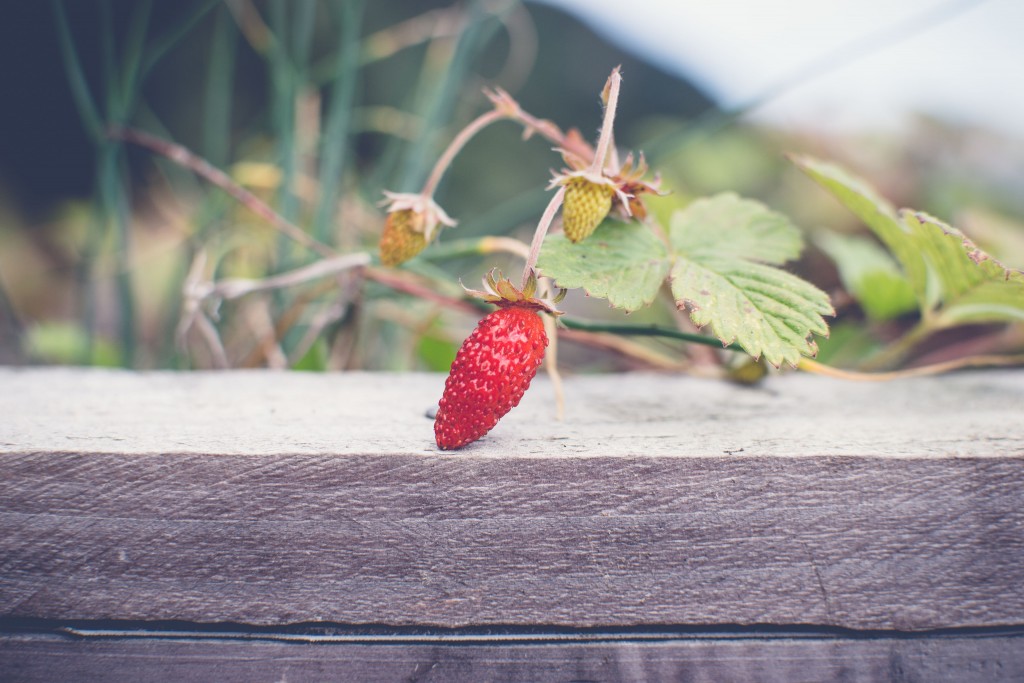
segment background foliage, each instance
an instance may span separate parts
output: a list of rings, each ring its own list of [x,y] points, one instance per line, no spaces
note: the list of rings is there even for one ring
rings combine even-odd
[[[41,72],[54,103],[73,102],[73,118],[33,117],[29,97],[15,97],[9,116],[23,116],[27,133],[1,169],[8,197],[0,206],[0,360],[181,368],[266,366],[305,369],[446,369],[458,344],[474,323],[474,312],[353,272],[230,299],[207,311],[224,348],[220,358],[195,327],[182,331],[192,285],[236,278],[260,279],[321,262],[323,257],[281,236],[266,221],[179,165],[108,136],[109,126],[128,125],[177,142],[206,159],[321,242],[342,253],[374,250],[382,225],[381,190],[415,191],[454,132],[488,106],[480,88],[500,84],[532,113],[591,136],[601,119],[597,93],[611,67],[622,62],[626,83],[616,131],[618,145],[645,150],[673,194],[653,201],[652,212],[670,236],[671,259],[661,241],[643,237],[609,253],[634,253],[656,266],[580,271],[575,281],[595,297],[573,291],[566,303],[572,323],[559,352],[564,366],[582,371],[644,367],[730,370],[736,357],[683,341],[697,331],[673,300],[699,301],[695,273],[774,278],[793,290],[796,273],[830,295],[836,314],[818,360],[848,367],[877,368],[937,362],[974,355],[1018,352],[1023,348],[1018,267],[1024,264],[1024,195],[1021,191],[1022,143],[924,118],[904,136],[837,137],[749,128],[692,86],[611,48],[571,18],[551,9],[517,2],[415,3],[388,1],[36,3],[38,43],[53,49]],[[523,142],[519,127],[501,123],[486,130],[459,156],[436,197],[460,225],[400,271],[405,282],[454,298],[493,264],[515,270],[516,256],[491,251],[481,236],[512,236],[527,241],[547,197],[543,186],[560,159],[538,138]],[[780,217],[769,229],[792,247],[767,253],[752,230],[731,237],[732,259],[708,258],[699,214],[707,202],[753,202]],[[819,333],[829,303],[807,290],[815,314],[800,322],[767,316],[759,327],[693,318],[726,339],[777,362],[797,359],[772,341],[793,327]],[[808,156],[790,164],[787,150],[839,161],[871,182]],[[611,243],[637,228],[609,222],[598,231]],[[912,206],[929,213],[898,213],[892,206]],[[559,259],[557,237],[543,258]],[[993,258],[970,259],[976,246]],[[641,337],[644,326],[666,333]],[[628,324],[630,335],[608,335]]]

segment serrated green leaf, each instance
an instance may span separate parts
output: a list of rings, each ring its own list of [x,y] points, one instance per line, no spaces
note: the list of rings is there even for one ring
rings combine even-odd
[[[607,299],[612,306],[630,311],[638,309],[651,303],[668,273],[670,262],[667,247],[647,226],[635,223],[626,224],[615,221],[606,221],[583,243],[574,244],[562,235],[551,235],[545,240],[538,262],[538,269],[542,274],[555,280],[558,286],[568,288],[583,288],[591,295]]]
[[[903,222],[915,236],[938,284],[939,294],[938,325],[943,326],[965,323],[998,322],[1013,320],[1024,320],[1024,272],[1006,267],[977,246],[960,231],[924,213],[905,210],[900,213]]]
[[[730,257],[777,265],[796,258],[802,250],[803,243],[800,231],[783,215],[769,209],[758,201],[741,198],[734,193],[722,193],[709,198],[696,200],[672,218],[671,242],[675,251],[687,254],[694,259],[706,256]]]
[[[733,258],[706,257],[700,261],[690,260],[681,254],[671,272],[673,295],[679,304],[687,304],[691,309],[691,319],[699,326],[711,325],[712,333],[726,345],[736,343],[753,356],[763,356],[776,367],[785,362],[795,366],[801,355],[815,355],[816,344],[808,338],[811,333],[826,335],[828,330],[822,316],[834,313],[826,294],[809,283],[791,274],[773,267]]]
[[[934,280],[929,278],[929,270],[915,239],[901,222],[894,207],[874,190],[868,183],[836,165],[804,156],[795,155],[790,158],[801,170],[831,193],[869,227],[888,248],[902,267],[922,309],[933,308],[938,296]]]
[[[741,199],[734,194],[724,194],[695,202],[674,216],[671,222],[670,237],[676,261],[671,272],[673,295],[679,307],[690,306],[692,320],[699,326],[710,325],[713,334],[725,344],[737,343],[753,356],[762,357],[777,367],[785,362],[795,366],[801,355],[815,355],[816,348],[810,334],[827,334],[827,327],[822,316],[833,312],[827,295],[809,283],[772,265],[797,257],[802,246],[801,234],[785,217],[752,200]]]
[[[818,246],[836,263],[843,286],[858,302],[869,318],[881,321],[888,320],[917,309],[917,301],[912,288],[889,253],[876,242],[870,239],[833,233],[825,233],[814,239]]]
[[[926,214],[905,209],[898,214],[864,182],[836,166],[805,157],[793,157],[793,161],[812,178],[831,192],[873,230],[898,260],[915,291],[922,313],[932,316],[933,324],[940,328],[970,322],[999,322],[1024,319],[1024,273],[1004,266],[982,250],[959,231]]]

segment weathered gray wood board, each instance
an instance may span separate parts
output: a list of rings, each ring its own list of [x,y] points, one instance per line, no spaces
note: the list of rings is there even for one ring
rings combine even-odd
[[[651,678],[743,678],[744,667],[783,672],[776,680],[829,679],[1015,680],[1024,662],[1024,372],[973,373],[880,385],[850,384],[798,375],[776,378],[755,390],[672,376],[589,377],[569,380],[567,421],[555,421],[550,387],[543,379],[488,437],[455,455],[436,450],[426,412],[440,394],[443,376],[313,375],[264,373],[137,374],[101,371],[0,369],[0,620],[39,619],[55,628],[78,619],[143,624],[163,621],[274,626],[308,622],[429,628],[724,627],[762,624],[920,633],[943,628],[946,638],[673,639],[667,642],[468,645],[321,645],[176,639],[71,639],[10,629],[0,643],[0,676],[15,665],[25,681],[41,677],[31,652],[50,652],[55,662],[85,652],[83,675],[122,655],[142,668],[173,656],[183,679],[197,662],[216,661],[240,681],[262,657],[294,666],[299,679],[344,663],[398,673],[445,678],[527,679],[546,651],[563,679],[625,680],[622,661]],[[109,665],[110,680],[136,679],[134,665]],[[1010,635],[986,638],[961,629],[1008,627]],[[897,676],[892,662],[918,662]]]
[[[200,640],[127,639],[79,640],[57,637],[0,637],[0,661],[8,680],[23,683],[50,683],[55,680],[135,683],[139,681],[216,681],[220,683],[354,681],[362,683],[416,681],[421,683],[459,681],[529,681],[535,683],[577,681],[676,681],[716,683],[723,681],[760,681],[778,683],[819,683],[823,681],[953,681],[960,683],[992,683],[1024,680],[1024,637],[858,640],[810,638],[701,638],[650,643],[636,642],[489,645],[312,645],[295,643]]]
[[[1024,623],[1024,463],[1009,459],[785,458],[777,457],[488,459],[407,455],[275,456],[130,455],[29,453],[4,455],[0,498],[0,615],[65,619],[181,620],[267,624],[307,621],[456,626],[487,624],[629,625],[634,624],[819,624],[872,629],[923,629]]]

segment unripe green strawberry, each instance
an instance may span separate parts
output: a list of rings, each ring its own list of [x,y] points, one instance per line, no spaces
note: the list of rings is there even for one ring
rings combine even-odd
[[[563,227],[565,235],[570,241],[577,243],[589,237],[609,213],[615,189],[610,185],[597,183],[580,176],[573,176],[566,179],[565,183],[566,189],[563,208]]]
[[[443,450],[457,449],[480,438],[494,427],[499,419],[519,403],[541,364],[548,341],[542,322],[535,305],[510,303],[486,316],[462,345],[453,363],[437,413],[434,427],[436,443]]]
[[[379,245],[381,261],[385,266],[394,266],[412,258],[421,252],[438,234],[440,226],[454,226],[455,222],[434,201],[429,195],[405,193],[397,193],[385,191],[386,200],[382,203],[387,206],[387,216]]]
[[[412,258],[421,252],[427,245],[427,241],[424,231],[424,218],[422,214],[411,209],[401,209],[388,213],[379,246],[382,265],[395,266]]]

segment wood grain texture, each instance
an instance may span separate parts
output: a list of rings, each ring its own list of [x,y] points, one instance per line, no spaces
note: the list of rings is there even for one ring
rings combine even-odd
[[[593,378],[569,383],[568,394],[580,400],[564,426],[538,418],[538,429],[516,422],[462,454],[445,454],[423,444],[430,422],[422,417],[436,377],[312,376],[257,373],[187,375],[52,371],[3,371],[0,437],[0,616],[54,619],[174,620],[255,624],[322,622],[460,627],[492,624],[590,626],[749,624],[807,624],[905,630],[1024,624],[1024,382],[1020,373],[976,374],[882,386],[840,385],[800,376],[782,377],[758,392],[670,377]],[[813,419],[790,414],[804,404]],[[544,411],[523,406],[531,419]],[[394,417],[378,416],[386,403]]]
[[[475,460],[414,456],[140,456],[49,454],[4,455],[0,505],[0,615],[54,618],[225,621],[265,624],[311,621],[458,626],[489,623],[590,625],[763,623],[911,629],[1024,623],[1024,520],[1021,463],[1001,460],[913,460],[836,458],[590,459]]]
[[[931,683],[994,683],[1024,680],[1024,639],[1016,637],[921,639],[696,639],[649,643],[644,642],[493,645],[314,645],[273,642],[131,639],[79,640],[56,637],[0,637],[0,676],[9,683],[49,683],[53,680],[123,682],[162,680],[229,683],[329,681],[391,682],[506,681],[557,682],[666,681],[710,682],[743,680],[784,683],[817,683],[821,681],[927,681]]]

